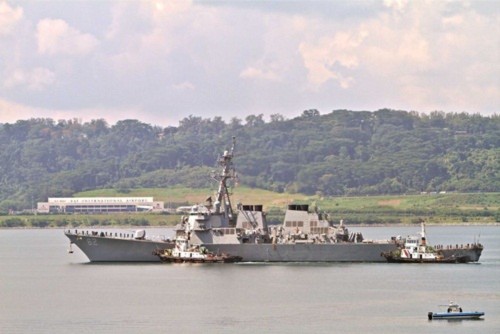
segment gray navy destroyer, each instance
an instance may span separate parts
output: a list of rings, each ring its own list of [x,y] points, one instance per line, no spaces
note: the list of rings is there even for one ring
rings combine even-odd
[[[181,221],[175,228],[175,238],[184,238],[192,245],[202,246],[214,254],[228,254],[239,257],[245,262],[386,262],[382,254],[394,251],[400,246],[400,242],[394,238],[377,241],[364,239],[361,233],[350,233],[341,220],[336,226],[330,222],[325,214],[309,209],[309,205],[293,204],[288,206],[283,223],[279,225],[268,225],[262,205],[236,204],[237,212],[233,211],[227,180],[236,178],[232,162],[235,145],[234,137],[231,149],[225,151],[218,161],[221,168],[221,172],[212,176],[218,183],[218,189],[213,200],[210,196],[204,204],[193,205],[188,215],[182,217]],[[159,262],[158,251],[175,248],[175,240],[147,237],[144,230],[139,230],[129,234],[103,231],[66,230],[65,234],[70,240],[70,249],[73,244],[80,248],[91,262]],[[479,259],[480,253],[475,260]]]

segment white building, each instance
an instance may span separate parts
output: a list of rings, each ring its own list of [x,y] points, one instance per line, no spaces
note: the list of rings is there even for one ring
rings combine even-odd
[[[164,210],[164,203],[159,201],[154,201],[153,197],[77,197],[73,198],[48,198],[48,202],[41,202],[37,203],[37,213],[105,213],[128,212],[149,211],[156,212],[160,212]]]

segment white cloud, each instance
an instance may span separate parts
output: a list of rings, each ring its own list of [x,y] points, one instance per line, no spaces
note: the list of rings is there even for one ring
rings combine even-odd
[[[106,55],[107,61],[118,76],[136,75],[138,73],[144,73],[152,69],[168,70],[169,66],[168,57],[172,51],[182,52],[184,48],[189,48],[189,39],[185,36],[193,34],[193,28],[200,19],[194,11],[190,11],[191,5],[190,1],[154,1],[152,2],[121,2],[113,3],[111,8],[112,18],[108,29],[105,33],[108,43],[118,46],[112,52]]]
[[[447,2],[432,2],[384,1],[390,12],[383,11],[374,16],[349,27],[324,20],[319,23],[309,39],[301,43],[300,50],[311,87],[318,91],[326,91],[327,83],[334,80],[342,88],[355,90],[363,87],[363,96],[358,97],[366,101],[383,101],[383,106],[395,107],[400,106],[410,110],[443,110],[454,111],[486,109],[490,112],[500,103],[498,56],[499,52],[498,25],[498,15],[481,15],[460,3],[455,3],[451,9]]]
[[[461,15],[453,15],[453,16],[441,18],[443,19],[441,20],[444,27],[449,28],[456,28],[460,29],[461,26],[465,23],[464,21],[464,17]]]
[[[265,16],[260,19],[261,13],[254,13],[255,16],[249,18],[257,25],[261,25],[262,32],[261,43],[258,48],[258,52],[250,52],[251,58],[245,62],[245,67],[240,71],[239,76],[245,79],[260,79],[264,85],[266,80],[269,83],[281,84],[295,77],[301,61],[298,49],[300,42],[307,34],[307,26],[313,24],[313,20],[307,19],[301,16],[295,15],[286,15],[279,13]]]
[[[37,35],[38,47],[38,53],[50,55],[61,54],[76,55],[87,54],[93,50],[99,43],[97,39],[90,34],[81,33],[78,30],[71,27],[63,20],[59,19],[43,19],[38,23],[36,37]]]
[[[23,18],[23,10],[21,7],[11,8],[7,3],[2,1],[0,4],[0,35],[5,35],[10,33],[15,25]]]
[[[192,9],[192,1],[188,0],[179,0],[175,1],[165,0],[155,1],[149,5],[154,9],[152,11],[153,15],[156,19],[160,19],[160,20],[166,16],[173,16],[181,14],[186,12]]]
[[[47,109],[35,107],[31,107],[5,99],[0,98],[0,109],[2,112],[0,115],[0,123],[13,123],[19,119],[42,118],[67,119],[68,115],[58,110]]]
[[[408,4],[408,0],[383,0],[384,5],[394,10],[402,12],[406,7]]]
[[[308,78],[313,87],[317,87],[332,79],[336,80],[342,88],[349,88],[354,81],[353,77],[342,75],[343,69],[356,69],[359,65],[358,53],[361,45],[367,34],[362,30],[358,32],[337,32],[332,37],[328,36],[322,37],[318,40],[312,43],[301,43],[299,49],[308,72]]]
[[[47,86],[52,84],[55,80],[55,74],[51,71],[45,68],[38,67],[30,71],[26,71],[21,69],[17,69],[10,74],[4,81],[4,86],[7,88],[13,88],[17,86],[25,86],[29,89],[34,90],[40,90]]]
[[[385,78],[392,83],[394,90],[393,100],[403,102],[417,110],[443,110],[458,111],[483,109],[494,110],[500,99],[498,81],[499,69],[497,65],[499,48],[498,31],[498,17],[479,16],[476,12],[460,6],[452,13],[444,2],[440,3],[428,2],[415,2],[407,8],[403,17],[382,16],[380,20],[373,20],[364,23],[364,29],[370,32],[361,54],[361,61],[368,72],[378,78]]]
[[[47,114],[61,115],[68,107],[70,117],[97,110],[93,115],[112,119],[136,117],[146,121],[165,120],[165,114],[179,120],[191,114],[207,117],[221,116],[227,119],[253,114],[294,116],[309,108],[316,108],[322,112],[338,108],[373,110],[383,107],[422,111],[440,110],[496,113],[500,104],[498,56],[500,52],[500,23],[498,6],[488,2],[383,0],[378,1],[260,2],[151,1],[72,2],[44,2],[44,6],[33,6],[33,2],[22,2],[16,7],[0,1],[0,35],[10,32],[0,42],[0,98],[38,107]],[[95,29],[88,22],[99,22]],[[94,8],[99,5],[98,17]]]
[[[66,109],[50,109],[30,106],[0,98],[0,109],[2,112],[0,115],[0,123],[13,123],[20,119],[41,118],[50,118],[56,120],[77,118],[84,122],[90,121],[94,119],[100,119],[105,118],[108,123],[113,124],[120,120],[127,119],[137,119],[153,125],[164,125],[171,124],[172,120],[164,117],[160,118],[150,115],[144,115],[144,111],[138,108],[124,108],[120,109],[100,107],[75,109],[74,110]]]
[[[191,91],[195,89],[196,88],[195,85],[188,81],[185,81],[180,83],[174,84],[172,86],[175,90],[184,91],[189,90],[187,91]]]
[[[253,67],[248,67],[240,73],[240,77],[247,79],[262,79],[272,81],[280,81],[280,80],[279,76],[275,73],[271,71],[268,71],[260,69]]]

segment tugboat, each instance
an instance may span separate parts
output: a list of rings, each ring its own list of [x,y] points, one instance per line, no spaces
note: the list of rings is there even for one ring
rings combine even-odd
[[[456,255],[454,254],[446,258],[439,249],[437,252],[433,247],[427,245],[425,227],[425,223],[421,223],[421,229],[420,236],[409,236],[405,239],[403,247],[391,252],[383,252],[381,255],[386,258],[387,262],[396,263],[463,263],[470,262],[469,258],[465,255]]]
[[[158,256],[162,262],[171,263],[232,263],[241,261],[243,257],[237,256],[233,256],[224,253],[216,254],[208,251],[205,247],[198,245],[190,246],[188,238],[180,236],[176,240],[174,249],[158,249],[153,251],[153,255]]]
[[[437,312],[439,313],[428,312],[428,320],[441,319],[453,320],[472,319],[478,319],[486,313],[477,311],[469,312],[463,312],[462,308],[456,303],[450,301],[449,305],[441,305],[448,307],[447,312]]]

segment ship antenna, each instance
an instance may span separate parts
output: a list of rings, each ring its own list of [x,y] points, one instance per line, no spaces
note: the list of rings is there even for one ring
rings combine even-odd
[[[231,156],[233,156],[234,151],[236,143],[236,138],[234,135],[232,138]]]
[[[234,152],[236,141],[235,137],[233,135],[232,140],[232,146],[230,151],[224,151],[223,157],[219,158],[219,163],[222,167],[221,174],[216,178],[219,182],[216,201],[218,204],[215,209],[217,213],[220,213],[220,206],[223,205],[224,207],[224,211],[229,220],[233,220],[233,211],[226,181],[230,178],[234,178],[234,170],[232,160]]]
[[[421,233],[420,233],[422,238],[426,238],[425,226],[425,222],[422,222],[421,225]]]

